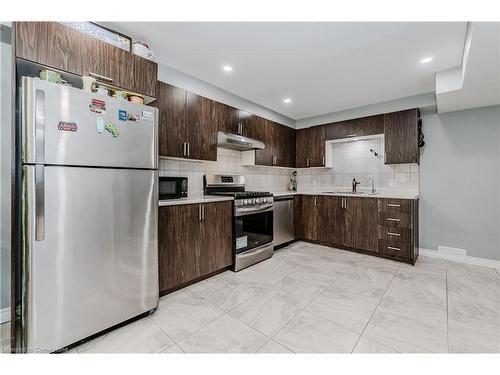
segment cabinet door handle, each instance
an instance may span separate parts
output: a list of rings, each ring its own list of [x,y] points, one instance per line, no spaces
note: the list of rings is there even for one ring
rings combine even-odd
[[[325,157],[323,154],[322,159],[322,165],[325,166]]]
[[[190,154],[190,144],[188,141],[187,146],[187,155],[189,158]]]
[[[205,206],[202,205],[201,208],[202,206],[202,219],[204,222],[205,218]]]
[[[89,72],[89,76],[91,76],[97,79],[97,80],[104,81],[111,83],[113,82],[113,79],[99,74],[93,72]]]
[[[183,142],[183,155],[185,158],[186,154],[186,142]]]
[[[400,235],[401,234],[391,232],[387,232],[387,235],[391,236],[395,236],[399,237]]]
[[[400,204],[389,204],[388,202],[387,206],[390,207],[400,207]]]
[[[309,167],[309,158],[306,158],[306,166]]]
[[[346,210],[348,207],[347,202],[348,204],[347,198],[343,198],[345,199],[345,206]]]
[[[394,218],[388,218],[386,219],[387,221],[400,222],[400,219]]]
[[[341,208],[344,208],[344,199],[342,196],[341,201]]]
[[[202,221],[202,206],[200,203],[198,211],[198,220],[201,221]]]
[[[387,246],[387,250],[388,249],[396,251],[400,251],[402,249],[398,248],[389,246]]]
[[[314,205],[316,208],[317,204],[317,198],[315,195],[314,200]]]

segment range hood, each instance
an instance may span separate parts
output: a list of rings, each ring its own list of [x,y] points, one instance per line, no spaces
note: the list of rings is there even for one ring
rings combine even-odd
[[[245,151],[257,149],[264,149],[265,147],[264,143],[260,141],[249,138],[243,136],[219,131],[218,134],[218,140],[217,147],[224,148],[241,151]]]

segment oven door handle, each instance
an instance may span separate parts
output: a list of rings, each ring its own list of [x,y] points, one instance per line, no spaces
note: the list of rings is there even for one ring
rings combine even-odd
[[[235,208],[235,216],[243,216],[258,213],[268,212],[273,210],[273,205],[271,204],[266,204],[268,205],[264,205],[254,208],[256,207],[240,208]]]

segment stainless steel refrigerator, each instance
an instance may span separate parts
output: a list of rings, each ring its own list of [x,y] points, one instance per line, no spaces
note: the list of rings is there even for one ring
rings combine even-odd
[[[23,205],[23,334],[27,352],[53,352],[158,307],[157,211],[158,207],[157,178],[157,109],[98,95],[78,89],[31,78],[22,78],[22,115]]]

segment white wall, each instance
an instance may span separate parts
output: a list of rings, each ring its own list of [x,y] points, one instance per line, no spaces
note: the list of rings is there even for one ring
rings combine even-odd
[[[438,246],[444,246],[465,249],[469,256],[496,260],[500,260],[500,106],[496,106],[439,114],[424,114],[422,118],[426,144],[421,153],[420,176],[420,247],[437,251]]]

